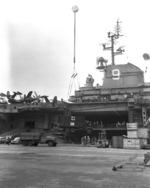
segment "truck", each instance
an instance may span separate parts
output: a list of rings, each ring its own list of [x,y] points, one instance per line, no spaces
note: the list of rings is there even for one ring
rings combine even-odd
[[[69,133],[69,132],[73,133],[77,130],[84,130],[85,128],[85,121],[83,116],[59,116],[59,127],[62,128],[63,128],[64,132]]]
[[[20,141],[23,146],[38,146],[38,144],[48,144],[49,147],[55,147],[57,145],[57,141],[56,137],[47,135],[43,133],[35,132],[22,132],[20,135]]]
[[[73,133],[78,130],[86,131],[87,134],[91,134],[93,130],[96,130],[96,128],[94,128],[91,124],[89,120],[85,120],[84,116],[70,116],[64,115],[66,116],[59,116],[59,127],[62,128],[63,128],[64,132],[69,133]]]

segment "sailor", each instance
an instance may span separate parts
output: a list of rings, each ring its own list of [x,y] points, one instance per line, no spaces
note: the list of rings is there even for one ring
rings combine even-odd
[[[86,136],[85,136],[81,138],[81,144],[82,146],[86,146]]]
[[[88,135],[86,140],[87,146],[90,146],[90,137]]]
[[[96,145],[97,141],[96,137],[94,135],[93,140],[93,144]]]
[[[6,143],[8,146],[11,142],[11,140],[9,136],[6,141]]]
[[[84,141],[84,137],[82,137],[81,140],[81,146],[85,145],[84,144],[83,139]]]

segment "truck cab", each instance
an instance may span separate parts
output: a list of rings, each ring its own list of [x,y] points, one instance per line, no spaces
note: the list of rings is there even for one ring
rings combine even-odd
[[[56,137],[52,136],[47,135],[49,136],[46,135],[42,135],[41,138],[40,143],[43,144],[47,143],[49,147],[50,146],[56,146],[57,145],[57,141]]]

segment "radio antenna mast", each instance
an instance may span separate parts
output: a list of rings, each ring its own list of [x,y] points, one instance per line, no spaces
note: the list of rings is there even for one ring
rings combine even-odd
[[[75,77],[79,74],[76,73],[76,67],[75,69],[76,61],[76,14],[79,10],[78,6],[74,5],[72,8],[72,10],[74,14],[74,49],[73,62],[74,64],[73,73],[71,77],[71,82],[69,86],[68,97],[70,94],[72,89],[73,83],[75,85],[74,81]],[[75,89],[76,91],[76,88]]]
[[[111,46],[107,47],[106,48],[106,44],[103,44],[103,50],[111,50],[111,53],[112,65],[115,65],[115,56],[117,55],[121,55],[124,51],[123,46],[117,49],[117,50],[116,52],[114,48],[115,40],[116,40],[120,38],[120,37],[124,35],[120,35],[121,30],[120,23],[121,23],[118,18],[117,23],[115,29],[115,33],[109,32],[108,33],[108,38],[110,38],[110,40]]]

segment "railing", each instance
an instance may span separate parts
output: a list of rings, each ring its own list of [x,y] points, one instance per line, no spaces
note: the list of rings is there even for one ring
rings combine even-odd
[[[97,128],[95,129],[100,128],[126,128],[126,124],[124,121],[123,123],[119,123],[105,124],[103,123],[99,124],[101,123],[96,123],[86,124],[85,127],[92,128]]]
[[[6,104],[2,106],[0,106],[0,112],[3,113],[18,113],[18,111],[34,110],[45,109],[61,108],[64,108],[65,106],[63,102],[59,102],[55,103],[51,102],[52,103],[41,103],[35,102],[37,103],[29,103],[13,104]]]

